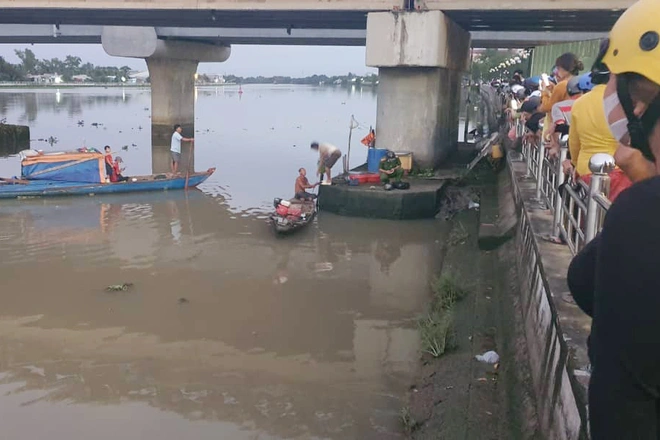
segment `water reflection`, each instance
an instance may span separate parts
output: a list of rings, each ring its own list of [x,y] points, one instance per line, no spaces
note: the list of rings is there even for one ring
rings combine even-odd
[[[19,110],[19,116],[12,122],[22,124],[30,124],[36,121],[39,112],[54,113],[64,112],[69,116],[81,117],[86,109],[111,106],[130,100],[131,95],[126,95],[125,90],[120,94],[109,94],[98,91],[87,94],[57,89],[46,89],[37,93],[32,90],[13,89],[9,92],[0,93],[0,108],[5,115],[10,107],[15,111]]]
[[[238,85],[221,86],[198,87],[194,126],[184,127],[184,135],[196,139],[192,166],[199,170],[217,167],[217,171],[203,187],[206,192],[222,196],[238,216],[254,207],[263,208],[270,207],[273,197],[290,197],[298,168],[305,167],[312,170],[318,157],[310,152],[308,146],[313,139],[333,142],[345,151],[351,114],[364,125],[353,131],[352,162],[359,163],[366,159],[366,149],[357,142],[375,122],[375,93],[351,92],[351,88],[278,85],[252,85],[243,87],[240,95]],[[151,102],[149,88],[61,88],[61,103],[56,102],[56,89],[0,90],[0,110],[10,123],[29,123],[32,140],[31,148],[47,151],[109,145],[124,159],[127,175],[140,175],[169,170],[171,132],[159,133],[151,132]],[[0,176],[20,175],[20,165],[16,159],[0,160]],[[188,160],[188,144],[183,144],[182,161]],[[46,140],[52,137],[59,141],[51,146]]]
[[[200,191],[174,193],[76,199],[31,200],[4,204],[0,214],[0,250],[3,254],[0,326],[0,385],[13,397],[0,399],[2,414],[25,414],[30,407],[47,418],[71,418],[77,404],[100,403],[109,408],[131,408],[132,425],[111,427],[112,432],[125,438],[146,438],[129,431],[159,424],[160,417],[203,438],[206,424],[212,423],[221,438],[384,438],[397,435],[400,400],[417,363],[418,340],[413,319],[425,302],[427,276],[437,267],[441,248],[428,237],[443,235],[442,224],[423,221],[402,228],[401,223],[340,218],[323,213],[311,227],[285,240],[276,240],[260,214],[235,215],[220,197],[211,197]],[[122,282],[135,283],[131,292],[107,293],[103,287]],[[100,422],[89,430],[107,428],[109,410],[98,415]],[[26,426],[22,435],[34,438],[39,428]],[[77,436],[71,426],[60,426],[56,432]],[[152,438],[181,438],[172,433],[160,432]],[[167,410],[170,415],[160,416],[149,408]],[[20,422],[6,421],[10,433]]]
[[[183,128],[185,137],[195,136],[194,163],[199,170],[218,166],[219,170],[196,191],[84,198],[2,201],[0,208],[0,279],[0,411],[3,415],[3,435],[9,438],[252,438],[386,438],[399,436],[398,410],[417,363],[418,339],[413,321],[427,299],[429,278],[439,263],[444,226],[433,221],[393,222],[342,218],[322,213],[310,227],[284,240],[275,239],[265,221],[274,196],[289,196],[299,167],[313,168],[317,157],[307,148],[312,139],[325,139],[343,148],[351,113],[366,126],[375,123],[375,98],[364,90],[339,87],[267,86],[245,86],[241,95],[237,86],[198,88],[195,126]],[[55,149],[110,145],[125,161],[128,176],[169,168],[171,132],[151,133],[149,90],[117,89],[61,89],[59,105],[54,90],[0,91],[0,108],[12,122],[29,117],[33,139],[56,137],[60,143],[32,142],[32,148]],[[13,159],[0,159],[0,175],[14,175],[21,171]],[[108,293],[105,286],[133,282],[130,291]],[[352,161],[367,151],[353,145]]]

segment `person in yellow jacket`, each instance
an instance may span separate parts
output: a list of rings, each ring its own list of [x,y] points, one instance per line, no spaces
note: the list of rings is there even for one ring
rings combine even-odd
[[[601,45],[599,54],[591,70],[589,77],[583,76],[579,85],[583,89],[592,89],[573,104],[571,115],[569,146],[571,161],[579,178],[589,185],[591,178],[591,172],[589,166],[589,161],[594,154],[605,153],[614,156],[620,143],[612,135],[608,126],[603,103],[605,88],[611,76],[607,66],[601,62],[607,48],[607,39]],[[632,185],[632,181],[628,177],[620,168],[616,168],[610,175],[610,190],[608,196],[611,201],[615,200],[621,192]]]

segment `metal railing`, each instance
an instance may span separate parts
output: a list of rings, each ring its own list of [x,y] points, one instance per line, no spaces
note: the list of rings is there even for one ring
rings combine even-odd
[[[574,255],[600,232],[605,215],[611,204],[609,198],[609,172],[614,168],[614,160],[610,155],[597,154],[590,160],[591,180],[589,186],[582,180],[575,181],[563,173],[562,164],[567,158],[567,138],[563,138],[559,155],[551,157],[548,149],[538,142],[523,141],[521,152],[527,168],[525,177],[535,181],[536,191],[534,200],[540,204],[541,208],[550,210],[553,214],[553,225],[548,237],[553,241],[566,243]]]
[[[525,178],[534,180],[536,189],[534,200],[543,209],[549,210],[553,215],[552,229],[548,235],[552,241],[566,243],[574,255],[600,232],[606,214],[611,204],[609,198],[609,174],[615,167],[613,156],[601,153],[593,155],[588,166],[592,172],[589,186],[582,180],[575,181],[564,173],[562,165],[568,154],[568,136],[562,136],[559,154],[551,157],[547,148],[539,141],[531,141],[524,136],[527,130],[521,118],[516,118],[509,116],[509,129],[513,128],[518,139],[522,138],[522,156],[526,166]],[[506,107],[513,111],[512,101],[513,96],[506,94],[500,94],[501,103]]]

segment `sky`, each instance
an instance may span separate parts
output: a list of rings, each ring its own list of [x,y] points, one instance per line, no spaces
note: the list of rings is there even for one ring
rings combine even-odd
[[[303,77],[315,74],[343,75],[349,72],[359,75],[378,71],[365,66],[365,47],[295,46],[277,46],[233,45],[230,58],[225,63],[200,63],[198,73],[233,74],[239,76],[280,76]],[[33,51],[38,59],[64,58],[68,55],[78,56],[84,61],[97,65],[112,65],[121,66],[126,65],[136,70],[146,70],[146,63],[140,59],[113,57],[106,54],[100,44],[0,44],[0,56],[10,63],[19,63],[14,51],[29,48]]]

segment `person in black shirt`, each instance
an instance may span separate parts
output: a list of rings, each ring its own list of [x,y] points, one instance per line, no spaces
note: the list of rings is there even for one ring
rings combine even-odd
[[[654,162],[656,176],[638,182],[620,194],[607,213],[601,233],[576,255],[570,265],[567,279],[570,290],[578,306],[593,318],[589,346],[592,373],[589,389],[589,413],[592,439],[628,439],[643,440],[660,438],[660,261],[656,256],[660,251],[660,178],[657,171],[660,167],[660,23],[660,2],[656,0],[640,0],[628,9],[619,19],[610,33],[609,47],[602,60],[613,74],[605,94],[604,105],[612,133],[622,144],[621,149],[634,148],[641,151],[648,161]]]

